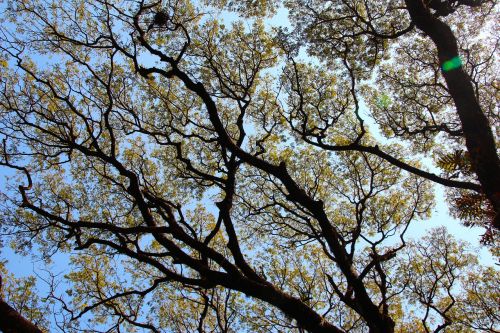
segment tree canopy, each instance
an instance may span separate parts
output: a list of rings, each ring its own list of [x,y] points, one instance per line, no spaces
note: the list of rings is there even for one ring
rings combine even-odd
[[[2,299],[39,328],[65,332],[358,332],[499,332],[500,285],[498,269],[481,264],[470,244],[457,240],[444,227],[431,230],[422,239],[409,239],[408,226],[430,217],[436,200],[446,200],[452,215],[468,226],[481,226],[485,231],[482,241],[498,258],[497,235],[500,228],[500,200],[498,49],[500,34],[495,19],[498,13],[494,0],[298,0],[294,1],[84,0],[9,0],[0,6],[3,13],[0,35],[0,135],[3,141],[0,166],[16,171],[2,191],[1,241],[21,253],[36,255],[49,263],[54,254],[64,253],[71,261],[65,276],[52,276],[50,294],[44,299],[61,313],[51,322],[42,318],[49,310],[32,291],[33,280],[16,280],[0,267],[6,286]],[[447,198],[433,198],[436,186],[444,186]],[[63,282],[65,294],[55,287]]]

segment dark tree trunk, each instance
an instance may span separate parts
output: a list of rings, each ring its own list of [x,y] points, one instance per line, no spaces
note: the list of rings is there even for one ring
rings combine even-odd
[[[470,79],[461,66],[448,71],[443,71],[443,75],[446,81],[450,94],[454,101],[461,124],[473,168],[482,187],[483,192],[489,200],[496,214],[493,225],[496,229],[500,229],[500,160],[496,151],[496,145],[490,125],[478,102]],[[447,61],[459,56],[457,41],[453,33],[448,25],[432,15],[429,9],[422,0],[405,0],[409,12],[412,20],[419,29],[432,39],[437,48],[439,60],[441,65]]]
[[[0,298],[0,331],[7,333],[43,333],[38,327],[26,319],[7,303]]]

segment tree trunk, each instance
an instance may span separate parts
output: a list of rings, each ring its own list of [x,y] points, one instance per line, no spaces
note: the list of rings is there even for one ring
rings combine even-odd
[[[38,327],[26,319],[13,308],[0,298],[0,330],[5,333],[43,333]]]
[[[496,151],[496,146],[490,124],[481,108],[477,99],[470,79],[461,66],[442,73],[447,84],[449,92],[454,101],[464,135],[472,166],[482,187],[483,192],[489,200],[496,214],[493,225],[496,229],[500,229],[500,160]],[[432,39],[437,48],[440,65],[459,56],[457,41],[453,33],[448,25],[432,15],[429,9],[422,0],[405,0],[411,19],[419,29]]]

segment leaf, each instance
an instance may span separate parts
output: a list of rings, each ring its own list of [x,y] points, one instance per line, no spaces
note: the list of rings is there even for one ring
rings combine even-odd
[[[493,219],[495,215],[495,213],[491,207],[488,200],[484,195],[477,193],[461,193],[458,197],[454,198],[454,212],[456,217],[463,221],[464,225],[469,226],[474,226],[480,224],[487,223]]]
[[[438,157],[437,164],[438,167],[448,174],[450,174],[458,171],[466,174],[470,174],[472,170],[471,171],[471,166],[468,153],[462,150],[457,150],[446,154],[442,154]]]

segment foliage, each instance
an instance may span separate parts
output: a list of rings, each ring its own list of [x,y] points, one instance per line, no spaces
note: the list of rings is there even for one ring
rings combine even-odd
[[[21,315],[32,323],[38,326],[40,329],[47,330],[49,326],[50,311],[49,307],[49,303],[47,299],[41,299],[35,287],[36,280],[35,276],[30,276],[22,278],[17,278],[12,274],[8,272],[5,266],[6,261],[0,261],[0,278],[1,284],[0,295],[0,299],[6,302]]]
[[[1,238],[15,235],[14,249],[21,252],[32,252],[48,262],[55,253],[65,253],[70,259],[63,293],[53,287],[49,296],[62,310],[57,329],[62,331],[243,332],[447,332],[498,331],[496,268],[481,267],[469,245],[454,240],[444,229],[434,229],[423,239],[408,241],[408,226],[429,217],[434,206],[433,183],[448,187],[451,210],[466,223],[487,227],[488,241],[495,247],[500,197],[495,147],[498,106],[496,49],[499,36],[491,24],[496,11],[492,1],[449,1],[444,9],[430,1],[339,1],[166,1],[76,0],[58,1],[18,0],[5,3],[0,34],[0,134],[3,140],[1,165],[17,172],[3,192]],[[269,28],[268,17],[287,8],[291,25],[288,29]],[[464,66],[447,72],[440,70],[449,50],[457,48]],[[430,156],[443,171],[440,176],[427,171]],[[248,22],[226,18],[240,15]]]

